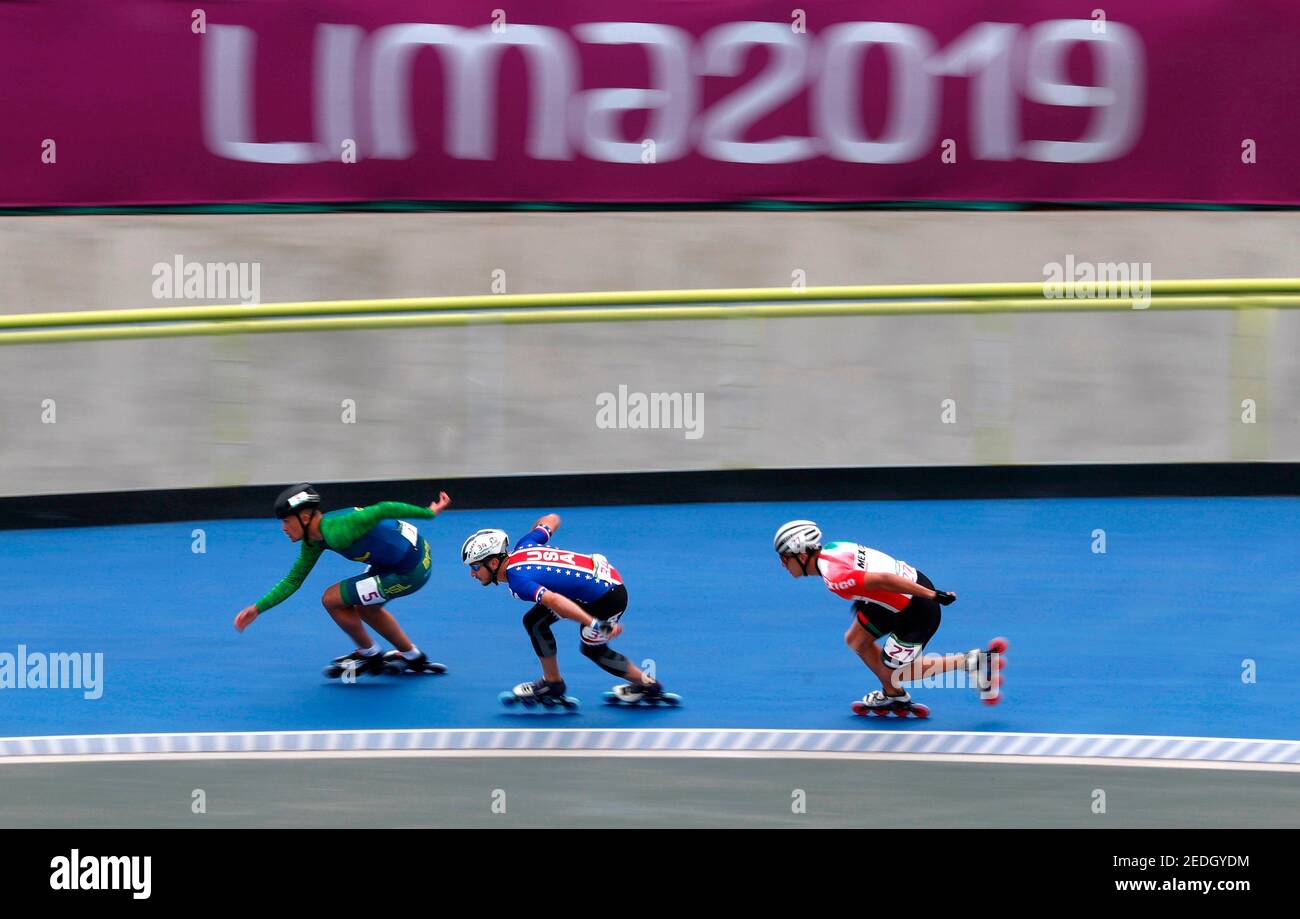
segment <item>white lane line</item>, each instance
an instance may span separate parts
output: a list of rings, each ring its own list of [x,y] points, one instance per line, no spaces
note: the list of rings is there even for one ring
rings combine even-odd
[[[893,753],[873,752],[822,752],[811,750],[770,751],[687,749],[680,750],[628,749],[427,749],[347,749],[302,751],[154,753],[123,753],[80,755],[28,755],[0,758],[1,765],[136,763],[151,762],[288,761],[370,759],[450,759],[589,758],[720,759],[896,761],[980,765],[1043,765],[1153,768],[1164,769],[1300,773],[1300,762],[1265,763],[1136,758],[1132,759],[1109,756],[1064,756],[1058,755]]]
[[[0,763],[32,762],[35,755],[71,761],[76,757],[156,756],[260,754],[289,751],[300,754],[394,751],[463,750],[472,754],[492,751],[552,753],[566,751],[605,754],[663,751],[685,756],[695,753],[756,753],[774,755],[826,752],[839,756],[870,754],[920,757],[991,757],[992,761],[1010,762],[1016,757],[1063,761],[1104,758],[1121,765],[1140,760],[1162,762],[1235,763],[1238,767],[1300,764],[1300,741],[1230,738],[1050,733],[868,730],[657,729],[514,728],[508,729],[440,729],[122,734],[0,738]]]

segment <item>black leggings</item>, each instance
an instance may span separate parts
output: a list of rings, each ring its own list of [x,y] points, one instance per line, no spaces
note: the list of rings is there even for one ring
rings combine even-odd
[[[900,640],[911,643],[927,644],[939,628],[941,621],[941,607],[937,600],[914,595],[906,606],[896,613],[880,605],[859,600],[852,603],[858,624],[877,638],[893,634]],[[924,573],[917,572],[917,583],[933,591],[934,585]]]
[[[537,603],[523,616],[523,625],[528,633],[535,652],[539,658],[554,658],[557,653],[557,646],[551,627],[560,617],[544,605]],[[575,601],[579,607],[597,619],[617,620],[626,609],[628,598],[625,585],[615,585],[599,598],[589,602]],[[580,647],[582,654],[612,675],[626,677],[630,663],[626,657],[610,648],[605,642],[589,642],[584,639]]]

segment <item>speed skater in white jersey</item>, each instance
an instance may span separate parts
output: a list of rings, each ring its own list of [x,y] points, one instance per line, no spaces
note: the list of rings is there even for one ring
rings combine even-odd
[[[941,607],[956,602],[957,594],[937,589],[927,576],[910,565],[877,550],[851,542],[823,542],[821,529],[811,520],[794,520],[781,525],[774,538],[774,547],[784,567],[793,578],[820,575],[829,591],[852,602],[854,620],[845,635],[845,641],[880,681],[881,689],[871,691],[854,710],[874,713],[928,715],[928,709],[913,701],[903,684],[963,669],[972,676],[981,692],[982,701],[993,705],[999,700],[1006,639],[995,638],[986,650],[976,649],[963,653],[923,656],[923,651],[941,623]]]

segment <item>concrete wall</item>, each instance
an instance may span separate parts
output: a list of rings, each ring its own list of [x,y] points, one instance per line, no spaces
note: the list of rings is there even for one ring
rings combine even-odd
[[[1300,313],[1131,314],[831,319],[501,327],[0,347],[0,495],[317,480],[536,472],[842,465],[1300,460]],[[1297,276],[1300,214],[1290,213],[1178,212],[687,212],[0,218],[0,311],[151,307],[152,266],[181,254],[189,261],[255,261],[261,265],[262,301],[485,292],[499,268],[511,292],[680,287],[788,285],[796,269],[812,284],[1041,280],[1044,263],[1064,260],[1150,262],[1155,277]],[[624,384],[630,391],[703,393],[702,437],[688,440],[682,430],[602,430],[596,425],[597,397]],[[1257,400],[1258,423],[1242,424],[1241,400]],[[54,400],[55,424],[42,423],[43,400]],[[945,399],[956,401],[955,424],[940,417]],[[356,403],[356,423],[343,423],[344,399]]]

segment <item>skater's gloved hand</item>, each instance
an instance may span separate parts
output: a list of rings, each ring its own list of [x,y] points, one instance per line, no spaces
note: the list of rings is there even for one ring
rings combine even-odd
[[[259,614],[254,604],[242,609],[233,622],[237,631],[241,632],[256,619]]]
[[[941,605],[945,606],[949,605],[957,600],[957,594],[950,592],[942,591],[935,589],[936,596],[935,598]]]
[[[593,633],[601,638],[607,639],[615,637],[621,632],[621,624],[607,620],[594,619],[589,628]]]

